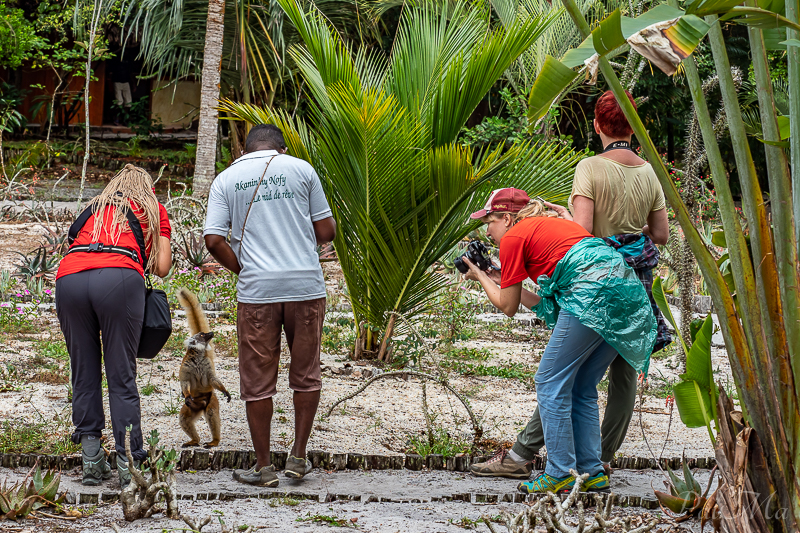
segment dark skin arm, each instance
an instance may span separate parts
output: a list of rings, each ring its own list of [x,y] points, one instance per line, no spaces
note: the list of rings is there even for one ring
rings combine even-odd
[[[332,216],[313,222],[314,231],[317,244],[320,245],[333,241],[336,234],[336,223]]]
[[[238,275],[241,271],[241,267],[230,245],[224,237],[219,235],[206,235],[204,238],[205,244],[211,255],[225,268]]]

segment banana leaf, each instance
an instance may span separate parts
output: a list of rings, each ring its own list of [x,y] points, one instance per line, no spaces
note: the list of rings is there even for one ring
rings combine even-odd
[[[711,361],[711,339],[713,332],[713,316],[709,314],[704,321],[686,358],[686,372],[680,376],[682,381],[673,387],[676,404],[682,421],[689,427],[699,427],[706,426],[713,442],[714,438],[710,423],[712,419],[717,420],[716,406],[717,392],[713,377],[713,371]]]
[[[678,409],[681,420],[687,427],[694,428],[706,426],[710,428],[710,423],[713,418],[710,395],[700,387],[698,383],[694,381],[684,381],[674,385],[673,390],[676,405]]]
[[[682,345],[685,354],[689,352],[688,348],[686,346],[680,333],[680,329],[672,314],[671,309],[667,301],[665,293],[664,293],[662,281],[660,277],[655,277],[652,288],[653,297],[660,310],[664,316],[673,327]]]
[[[569,85],[577,76],[568,74],[568,70],[584,65],[587,69],[587,77],[592,84],[597,77],[598,59],[627,44],[652,62],[668,75],[673,75],[681,61],[693,52],[710,27],[707,23],[696,15],[688,14],[679,9],[663,4],[651,9],[636,18],[624,17],[618,9],[601,21],[591,34],[577,47],[567,52],[560,61],[548,57],[531,90],[529,97],[528,118],[532,125],[546,113],[549,106]]]
[[[713,331],[713,324],[712,315],[709,314],[705,319],[701,327],[693,344],[688,353],[686,361],[686,372],[679,377],[685,381],[695,381],[705,390],[710,391],[713,383],[713,375],[711,361],[711,339]]]

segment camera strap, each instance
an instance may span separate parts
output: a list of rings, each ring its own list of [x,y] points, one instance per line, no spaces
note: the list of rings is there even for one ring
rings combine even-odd
[[[614,150],[621,149],[625,149],[633,151],[630,142],[626,141],[616,141],[607,145],[604,149],[602,153],[605,153]]]

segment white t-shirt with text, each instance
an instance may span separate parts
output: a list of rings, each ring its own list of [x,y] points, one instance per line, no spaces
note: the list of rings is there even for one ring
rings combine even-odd
[[[303,160],[271,150],[248,153],[238,159],[213,181],[209,195],[204,235],[218,235],[226,237],[231,229],[231,246],[242,268],[237,285],[238,301],[245,303],[270,303],[290,301],[303,301],[326,297],[325,284],[316,248],[316,239],[312,223],[333,216],[318,176],[312,166]],[[270,159],[270,165],[255,196],[255,189]],[[252,198],[252,204],[242,239],[242,227]]]

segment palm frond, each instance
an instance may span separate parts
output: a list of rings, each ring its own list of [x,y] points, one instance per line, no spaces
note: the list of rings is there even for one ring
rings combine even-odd
[[[313,95],[308,125],[283,113],[228,101],[221,102],[220,110],[237,119],[255,123],[273,123],[284,129],[290,152],[310,161],[319,173],[339,230],[334,241],[357,321],[386,328],[392,311],[412,316],[428,308],[434,294],[448,282],[430,267],[478,224],[467,217],[493,188],[514,185],[554,201],[563,201],[569,193],[573,169],[580,157],[570,149],[550,144],[526,144],[479,154],[453,141],[479,101],[503,73],[552,21],[554,16],[521,16],[506,28],[492,28],[485,16],[459,2],[437,7],[425,5],[405,9],[391,58],[352,52],[332,26],[316,12],[306,13],[296,0],[278,0],[305,44],[289,49]]]

